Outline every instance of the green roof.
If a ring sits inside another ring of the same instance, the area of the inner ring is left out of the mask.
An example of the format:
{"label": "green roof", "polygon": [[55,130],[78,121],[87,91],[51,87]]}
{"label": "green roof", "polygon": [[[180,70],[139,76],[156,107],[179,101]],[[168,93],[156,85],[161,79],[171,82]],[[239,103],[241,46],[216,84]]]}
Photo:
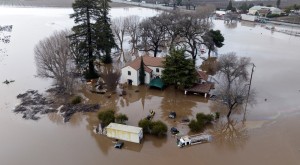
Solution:
{"label": "green roof", "polygon": [[150,87],[156,87],[162,89],[164,86],[164,84],[162,80],[160,79],[162,78],[154,78],[156,79],[152,79],[149,84]]}

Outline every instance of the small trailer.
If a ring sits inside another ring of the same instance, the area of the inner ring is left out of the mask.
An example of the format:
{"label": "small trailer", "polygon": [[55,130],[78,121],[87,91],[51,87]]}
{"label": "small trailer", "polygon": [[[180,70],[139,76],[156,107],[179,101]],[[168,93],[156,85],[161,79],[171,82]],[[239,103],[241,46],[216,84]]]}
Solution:
{"label": "small trailer", "polygon": [[253,22],[258,20],[258,16],[245,14],[241,14],[241,19],[247,21],[252,21]]}
{"label": "small trailer", "polygon": [[177,139],[177,146],[181,148],[185,146],[193,145],[198,144],[210,142],[212,141],[212,135],[206,134],[196,134],[198,135],[194,135],[188,136],[190,135],[183,136]]}
{"label": "small trailer", "polygon": [[106,128],[106,136],[112,138],[120,140],[122,140],[137,143],[141,143],[141,141],[143,137],[143,131],[141,127],[130,126],[121,124],[114,123],[110,123]]}

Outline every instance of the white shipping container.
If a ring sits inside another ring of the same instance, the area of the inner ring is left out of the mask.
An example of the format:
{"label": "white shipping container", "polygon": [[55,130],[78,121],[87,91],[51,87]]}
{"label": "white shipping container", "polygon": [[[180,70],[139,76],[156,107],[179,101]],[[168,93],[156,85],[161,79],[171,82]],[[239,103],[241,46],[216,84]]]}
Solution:
{"label": "white shipping container", "polygon": [[257,20],[258,18],[258,17],[254,15],[242,14],[241,15],[241,19],[244,20],[249,21],[253,21],[253,22]]}
{"label": "white shipping container", "polygon": [[141,127],[130,126],[121,124],[114,123],[110,123],[106,128],[106,133],[107,137],[108,137],[121,140],[137,143],[140,143],[142,138],[143,138],[143,131]]}

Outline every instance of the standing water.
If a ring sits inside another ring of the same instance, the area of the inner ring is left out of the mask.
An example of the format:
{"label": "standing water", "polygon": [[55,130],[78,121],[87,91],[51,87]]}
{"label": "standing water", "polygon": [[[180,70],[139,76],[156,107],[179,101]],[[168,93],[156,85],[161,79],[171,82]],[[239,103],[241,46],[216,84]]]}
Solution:
{"label": "standing water", "polygon": [[[15,114],[11,111],[18,102],[15,96],[29,89],[35,89],[42,92],[51,86],[51,81],[35,78],[36,71],[33,50],[35,45],[43,38],[51,35],[54,31],[72,27],[73,22],[69,17],[72,9],[40,8],[10,8],[0,7],[0,26],[13,25],[10,43],[4,45],[7,55],[0,55],[0,81],[15,80],[15,82],[8,84],[0,83],[0,163],[7,165],[30,164],[34,165],[61,164],[79,165],[86,164],[90,165],[103,164],[179,164],[188,162],[192,164],[286,164],[295,165],[299,163],[300,135],[298,131],[300,106],[300,80],[298,68],[300,61],[300,38],[270,31],[263,26],[245,22],[227,25],[220,21],[214,21],[214,29],[220,29],[225,38],[225,45],[219,50],[219,54],[235,51],[237,55],[251,57],[256,66],[252,83],[258,94],[256,106],[249,107],[248,118],[248,123],[254,128],[264,125],[261,129],[246,129],[242,126],[235,127],[235,123],[224,124],[219,128],[228,128],[231,132],[220,130],[227,139],[208,144],[199,145],[179,150],[175,145],[176,139],[168,133],[167,138],[155,138],[147,135],[142,144],[125,143],[125,149],[116,151],[113,147],[112,140],[93,133],[94,126],[98,124],[96,113],[80,114],[74,115],[68,123],[63,123],[62,119],[56,114],[45,115],[39,121],[24,120],[21,115]],[[101,103],[102,109],[112,108],[129,116],[128,124],[137,125],[138,120],[145,117],[151,109],[157,112],[154,119],[161,119],[166,122],[168,126],[175,126],[184,133],[188,133],[187,125],[181,125],[175,120],[168,119],[167,116],[170,111],[176,111],[179,117],[193,117],[198,112],[210,113],[214,111],[212,102],[199,96],[187,96],[170,88],[162,91],[150,89],[143,87],[130,87],[126,97],[113,96],[109,99],[103,95],[92,94],[88,92],[83,92],[92,102]],[[154,10],[133,7],[135,8],[112,8],[111,13],[112,17],[140,14],[147,18],[158,13]],[[137,88],[141,92],[135,92]],[[229,135],[234,132],[234,136]]]}

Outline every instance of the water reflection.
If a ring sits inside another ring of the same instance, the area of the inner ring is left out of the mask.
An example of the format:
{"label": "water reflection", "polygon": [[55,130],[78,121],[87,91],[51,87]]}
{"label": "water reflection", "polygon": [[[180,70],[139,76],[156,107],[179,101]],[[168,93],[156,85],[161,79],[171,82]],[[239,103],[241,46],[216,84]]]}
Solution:
{"label": "water reflection", "polygon": [[229,29],[233,29],[237,28],[237,26],[238,22],[236,21],[232,21],[234,22],[230,22],[224,23],[225,27]]}
{"label": "water reflection", "polygon": [[235,120],[227,119],[227,118],[221,120],[214,124],[212,131],[213,137],[214,135],[214,140],[213,145],[217,146],[218,148],[225,149],[230,149],[235,151],[244,147],[249,138],[248,132],[244,124]]}

